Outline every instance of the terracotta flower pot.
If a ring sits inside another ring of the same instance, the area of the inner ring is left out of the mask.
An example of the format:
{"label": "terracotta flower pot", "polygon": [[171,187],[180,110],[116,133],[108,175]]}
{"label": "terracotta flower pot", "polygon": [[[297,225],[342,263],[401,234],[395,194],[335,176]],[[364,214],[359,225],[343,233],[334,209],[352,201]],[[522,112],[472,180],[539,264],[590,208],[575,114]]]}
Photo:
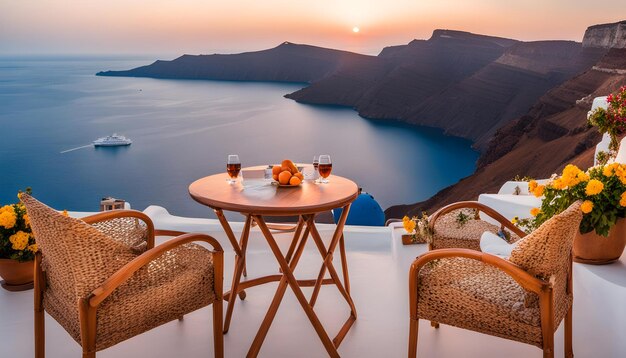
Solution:
{"label": "terracotta flower pot", "polygon": [[29,289],[33,287],[34,261],[19,262],[11,259],[0,259],[0,276],[2,277],[1,286],[10,291],[20,291]]}
{"label": "terracotta flower pot", "polygon": [[626,245],[626,219],[619,219],[615,225],[611,229],[607,237],[602,236],[597,234],[593,231],[585,234],[578,233],[574,239],[573,248],[574,261],[581,263],[599,265],[611,263],[619,259],[623,252]]}
{"label": "terracotta flower pot", "polygon": [[426,241],[418,236],[415,240],[413,237],[413,235],[409,234],[406,234],[402,235],[402,244],[404,245],[421,244],[426,243]]}

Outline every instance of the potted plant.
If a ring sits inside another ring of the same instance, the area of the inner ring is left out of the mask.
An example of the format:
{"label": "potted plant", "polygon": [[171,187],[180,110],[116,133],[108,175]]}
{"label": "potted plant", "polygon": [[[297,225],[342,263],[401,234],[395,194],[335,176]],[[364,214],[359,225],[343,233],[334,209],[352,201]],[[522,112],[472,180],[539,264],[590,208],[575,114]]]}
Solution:
{"label": "potted plant", "polygon": [[578,262],[594,264],[607,264],[620,258],[626,244],[626,177],[626,164],[614,163],[593,167],[584,172],[572,164],[567,165],[560,176],[555,175],[544,185],[540,185],[533,181],[529,181],[529,191],[538,197],[544,196],[541,208],[534,208],[530,211],[533,218],[524,221],[520,220],[517,224],[525,227],[528,231],[532,231],[553,216],[563,211],[577,200],[583,201],[581,208],[583,215],[579,233],[575,239],[573,248],[574,260]]}
{"label": "potted plant", "polygon": [[429,242],[431,237],[432,233],[428,224],[429,219],[426,213],[422,213],[421,218],[416,216],[411,217],[405,216],[403,218],[403,226],[407,234],[402,235],[402,241],[403,245],[420,244]]}
{"label": "potted plant", "polygon": [[[1,283],[2,287],[11,291],[19,291],[29,289],[33,287],[33,275],[34,271],[33,262],[37,247],[30,226],[29,219],[24,206],[20,202],[0,207],[0,276],[4,279]],[[30,193],[30,187],[26,191]],[[18,192],[18,199],[20,195]]]}
{"label": "potted plant", "polygon": [[593,126],[597,126],[599,133],[608,133],[611,139],[609,146],[610,156],[615,157],[619,148],[619,142],[618,137],[623,136],[626,132],[626,86],[622,86],[617,93],[607,95],[607,109],[602,108],[598,108],[589,116],[588,123]]}

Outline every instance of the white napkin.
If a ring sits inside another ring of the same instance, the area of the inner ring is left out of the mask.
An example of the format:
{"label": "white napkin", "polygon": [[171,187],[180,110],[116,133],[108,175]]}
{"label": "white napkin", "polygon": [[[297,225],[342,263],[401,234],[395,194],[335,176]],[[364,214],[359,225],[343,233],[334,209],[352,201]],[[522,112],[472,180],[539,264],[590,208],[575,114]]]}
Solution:
{"label": "white napkin", "polygon": [[510,244],[497,235],[491,232],[484,232],[481,237],[480,244],[481,251],[494,255],[502,257],[509,257],[512,251],[516,246],[517,243]]}

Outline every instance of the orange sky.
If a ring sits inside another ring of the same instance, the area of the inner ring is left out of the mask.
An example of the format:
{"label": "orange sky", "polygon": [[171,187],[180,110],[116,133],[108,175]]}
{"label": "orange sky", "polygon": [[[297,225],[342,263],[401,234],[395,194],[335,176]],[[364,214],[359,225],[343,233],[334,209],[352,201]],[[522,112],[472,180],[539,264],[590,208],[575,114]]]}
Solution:
{"label": "orange sky", "polygon": [[[585,28],[591,25],[626,19],[626,7],[613,6],[608,12],[605,6],[592,5],[592,1],[570,0],[526,0],[517,2],[489,0],[380,0],[376,1],[342,0],[258,0],[252,1],[230,0],[109,0],[105,1],[85,0],[7,0],[0,2],[0,55],[49,54],[144,54],[175,55],[186,53],[236,52],[274,47],[283,41],[312,44],[377,55],[383,46],[406,43],[415,38],[426,39],[437,28],[455,29],[523,40],[562,39],[581,41]],[[351,31],[356,25],[361,29],[357,35]]]}

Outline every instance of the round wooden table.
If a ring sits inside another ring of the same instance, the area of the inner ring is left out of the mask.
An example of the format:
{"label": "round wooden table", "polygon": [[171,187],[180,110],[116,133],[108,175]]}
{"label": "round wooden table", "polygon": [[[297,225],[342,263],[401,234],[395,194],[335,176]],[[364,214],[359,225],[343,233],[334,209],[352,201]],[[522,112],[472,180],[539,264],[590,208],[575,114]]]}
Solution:
{"label": "round wooden table", "polygon": [[[306,180],[298,187],[279,187],[268,182],[256,181],[252,184],[243,185],[240,181],[231,184],[227,181],[228,175],[224,173],[201,178],[189,185],[189,193],[194,200],[213,209],[235,251],[235,266],[231,288],[224,296],[228,303],[224,325],[224,334],[228,331],[237,295],[242,299],[246,298],[244,289],[265,283],[279,281],[278,289],[248,353],[248,357],[256,357],[259,351],[288,286],[292,289],[299,302],[312,324],[330,356],[339,357],[337,348],[356,319],[357,315],[354,303],[351,297],[343,231],[351,203],[358,197],[358,186],[350,180],[339,176],[331,175],[329,184],[319,184]],[[245,257],[250,229],[254,224],[258,225],[280,267],[279,274],[240,281],[243,273],[245,277]],[[336,336],[331,340],[313,309],[321,287],[325,284],[334,284],[350,307],[350,315]],[[323,260],[317,279],[297,280],[293,274],[309,236],[313,239]],[[287,253],[283,254],[277,244],[263,216],[298,216],[299,219]],[[331,210],[337,208],[343,208],[334,233],[327,248],[315,225],[315,216],[319,213]],[[223,212],[224,210],[242,213],[246,218],[244,228],[238,242]],[[338,245],[340,249],[343,283],[333,264],[333,253]],[[308,301],[300,287],[313,287],[313,292]],[[325,278],[327,270],[331,278]]]}

